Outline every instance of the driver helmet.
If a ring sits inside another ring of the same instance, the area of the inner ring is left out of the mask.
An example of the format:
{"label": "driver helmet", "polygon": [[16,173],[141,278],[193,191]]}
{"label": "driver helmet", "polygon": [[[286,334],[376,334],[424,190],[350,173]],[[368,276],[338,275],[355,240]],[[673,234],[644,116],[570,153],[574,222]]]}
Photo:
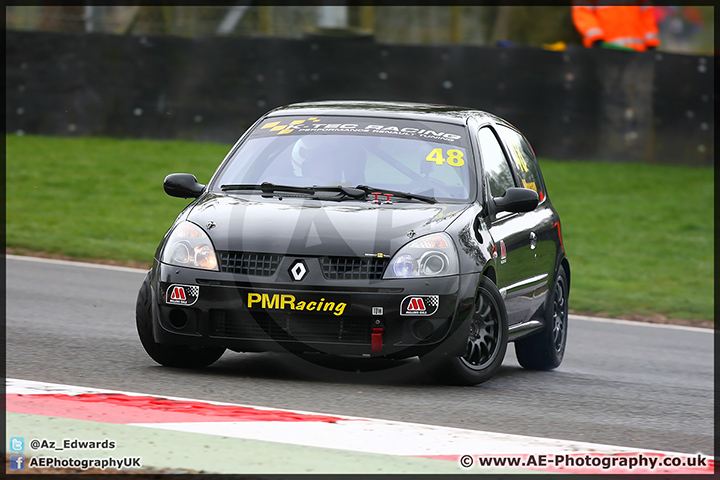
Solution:
{"label": "driver helmet", "polygon": [[293,147],[291,154],[291,159],[293,172],[296,176],[301,177],[315,176],[317,171],[323,167],[332,165],[332,159],[331,148],[326,136],[316,135],[318,136],[308,135],[299,139]]}

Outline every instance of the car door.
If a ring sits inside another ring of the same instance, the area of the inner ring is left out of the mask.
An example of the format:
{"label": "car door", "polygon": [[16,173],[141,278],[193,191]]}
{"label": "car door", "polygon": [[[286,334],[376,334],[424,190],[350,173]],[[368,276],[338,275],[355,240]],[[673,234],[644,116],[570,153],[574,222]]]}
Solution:
{"label": "car door", "polygon": [[524,273],[526,284],[523,301],[528,305],[529,317],[538,316],[549,290],[549,283],[552,279],[556,264],[557,253],[556,232],[551,231],[559,225],[556,213],[547,197],[547,193],[537,160],[531,146],[524,136],[517,131],[505,125],[498,125],[497,130],[503,143],[516,179],[521,187],[532,189],[537,192],[540,200],[535,210],[522,214],[527,244],[523,245]]}
{"label": "car door", "polygon": [[[489,232],[495,243],[497,285],[505,300],[509,325],[520,323],[529,318],[531,305],[526,296],[534,289],[528,282],[532,283],[533,272],[526,267],[534,259],[530,246],[528,222],[523,213],[501,212],[492,212],[487,218]],[[489,126],[484,126],[478,130],[478,140],[485,178],[485,187],[493,198],[502,197],[508,188],[519,186],[504,150],[493,128]]]}

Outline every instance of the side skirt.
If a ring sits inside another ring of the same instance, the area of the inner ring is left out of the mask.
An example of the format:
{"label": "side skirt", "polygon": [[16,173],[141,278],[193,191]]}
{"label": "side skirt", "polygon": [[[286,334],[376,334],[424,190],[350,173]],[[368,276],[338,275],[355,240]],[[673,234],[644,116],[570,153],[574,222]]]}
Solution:
{"label": "side skirt", "polygon": [[540,320],[530,320],[523,323],[513,325],[509,327],[509,331],[508,340],[510,342],[518,340],[528,336],[540,330],[544,327],[544,322]]}

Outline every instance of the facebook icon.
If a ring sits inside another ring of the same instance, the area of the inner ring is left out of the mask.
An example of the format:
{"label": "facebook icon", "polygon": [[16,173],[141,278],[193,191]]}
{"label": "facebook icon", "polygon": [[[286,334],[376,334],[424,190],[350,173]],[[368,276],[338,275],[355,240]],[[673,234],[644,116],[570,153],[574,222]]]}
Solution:
{"label": "facebook icon", "polygon": [[10,462],[10,469],[13,470],[24,470],[24,462],[25,458],[24,455],[10,455],[9,464]]}

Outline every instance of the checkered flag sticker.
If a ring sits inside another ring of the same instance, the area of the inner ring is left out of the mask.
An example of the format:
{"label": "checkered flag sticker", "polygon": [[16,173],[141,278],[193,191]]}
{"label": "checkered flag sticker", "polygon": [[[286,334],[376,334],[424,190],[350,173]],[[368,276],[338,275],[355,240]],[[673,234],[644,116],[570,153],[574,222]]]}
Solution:
{"label": "checkered flag sticker", "polygon": [[426,299],[425,300],[426,305],[430,308],[434,308],[438,306],[439,304],[439,296],[427,296],[422,298]]}
{"label": "checkered flag sticker", "polygon": [[401,303],[400,314],[402,316],[430,316],[435,314],[439,307],[439,295],[411,295],[404,298]]}
{"label": "checkered flag sticker", "polygon": [[177,305],[192,305],[198,300],[200,287],[196,285],[179,285],[175,284],[169,286],[166,293],[166,303]]}

